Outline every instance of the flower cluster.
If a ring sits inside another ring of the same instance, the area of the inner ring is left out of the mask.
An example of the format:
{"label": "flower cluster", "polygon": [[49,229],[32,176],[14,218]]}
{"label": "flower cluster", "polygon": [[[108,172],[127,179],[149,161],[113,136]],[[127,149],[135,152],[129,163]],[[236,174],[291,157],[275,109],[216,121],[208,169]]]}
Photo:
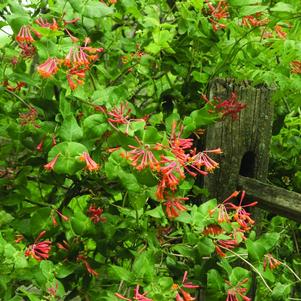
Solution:
{"label": "flower cluster", "polygon": [[299,61],[295,60],[297,61],[292,61],[291,64],[291,72],[295,74],[301,74],[301,61]]}
{"label": "flower cluster", "polygon": [[18,45],[21,50],[21,55],[25,58],[31,58],[34,54],[36,50],[35,45],[34,47],[33,42],[35,42],[34,38],[32,36],[31,31],[31,27],[28,25],[23,25],[17,35],[15,39],[17,41]]}
{"label": "flower cluster", "polygon": [[254,15],[246,16],[245,15],[242,19],[242,26],[251,27],[258,27],[267,25],[270,21],[268,18],[261,18],[261,13],[256,13],[254,17]]}
{"label": "flower cluster", "polygon": [[[182,180],[186,178],[186,173],[191,176],[195,177],[199,174],[206,175],[218,168],[219,164],[209,157],[210,154],[221,154],[221,149],[210,150],[206,150],[199,152],[192,148],[193,142],[193,138],[182,138],[183,127],[181,127],[177,133],[177,123],[173,122],[170,137],[169,135],[168,144],[157,143],[152,145],[143,143],[138,137],[135,137],[138,146],[128,145],[130,150],[125,153],[120,154],[130,161],[132,166],[139,171],[148,168],[155,173],[159,181],[157,188],[156,195],[158,200],[165,200],[166,212],[169,218],[177,217],[180,211],[187,210],[181,203],[188,198],[176,197],[174,194]],[[100,110],[108,115],[108,121],[115,130],[117,125],[126,125],[126,134],[132,122],[146,119],[130,119],[131,110],[125,104],[121,104],[119,107],[116,107],[109,111]],[[117,147],[111,151],[117,150]]]}
{"label": "flower cluster", "polygon": [[176,284],[173,284],[173,289],[177,290],[176,301],[190,301],[197,300],[193,297],[192,297],[190,293],[185,290],[184,289],[184,288],[193,289],[199,288],[199,285],[195,285],[190,282],[187,282],[187,277],[188,273],[189,272],[185,271],[183,277],[182,282],[180,285]]}
{"label": "flower cluster", "polygon": [[131,299],[127,298],[122,295],[118,293],[114,293],[116,294],[114,295],[120,299],[128,301],[152,301],[152,299],[146,297],[147,292],[146,292],[142,294],[139,291],[139,286],[138,284],[134,290],[134,295],[133,299]]}
{"label": "flower cluster", "polygon": [[[217,213],[217,220],[218,224],[228,223],[229,224],[233,222],[236,224],[236,227],[229,236],[229,239],[219,239],[215,241],[215,246],[217,254],[222,257],[226,257],[225,250],[233,249],[238,246],[241,240],[245,239],[244,234],[249,231],[254,224],[254,220],[251,218],[251,214],[247,212],[245,208],[255,206],[258,202],[253,202],[249,204],[241,205],[245,197],[245,191],[242,191],[239,203],[237,205],[230,201],[235,198],[239,195],[239,191],[235,191],[227,198],[213,209],[209,211],[210,216]],[[203,233],[205,235],[218,235],[224,232],[222,227],[219,225],[211,225],[205,229]]]}
{"label": "flower cluster", "polygon": [[229,115],[231,116],[233,120],[238,120],[238,116],[239,112],[245,108],[246,108],[246,104],[240,103],[242,102],[237,101],[238,95],[234,92],[232,92],[230,97],[228,99],[224,100],[223,100],[219,97],[213,97],[213,100],[208,100],[208,98],[204,95],[202,95],[202,97],[206,103],[208,103],[212,106],[214,111],[218,113],[221,113],[223,117]]}
{"label": "flower cluster", "polygon": [[264,258],[263,264],[264,272],[268,266],[269,267],[271,271],[272,270],[276,268],[280,265],[281,265],[281,262],[272,256],[272,254],[266,254]]}
{"label": "flower cluster", "polygon": [[220,23],[220,20],[224,19],[229,17],[228,8],[227,2],[223,0],[219,1],[216,7],[210,2],[207,0],[206,1],[210,15],[209,20],[212,25],[213,30],[215,31],[226,28],[226,25],[222,23]]}
{"label": "flower cluster", "polygon": [[[85,40],[84,46],[72,46],[64,59],[60,59],[56,57],[52,58],[48,58],[44,63],[40,64],[37,68],[37,70],[41,77],[45,78],[49,78],[56,74],[58,70],[64,67],[66,73],[66,77],[69,87],[73,90],[77,88],[78,86],[83,84],[86,76],[86,72],[90,69],[91,65],[98,59],[98,53],[102,52],[104,48],[96,48],[88,46],[91,41],[88,37]],[[52,23],[47,22],[40,18],[36,20],[36,23],[42,27],[51,29],[52,30],[58,30],[58,25],[54,18]],[[75,43],[79,41],[76,37],[75,38],[66,27],[65,30],[73,42]],[[33,39],[27,38],[28,41],[34,41]],[[30,33],[28,27],[26,33]],[[72,21],[65,21],[69,24],[68,22],[73,22]]]}
{"label": "flower cluster", "polygon": [[43,260],[48,259],[50,250],[51,250],[51,246],[52,242],[50,240],[46,240],[41,242],[37,242],[46,234],[46,231],[42,231],[38,236],[33,244],[29,245],[26,250],[25,252],[25,256],[30,256],[39,261]]}
{"label": "flower cluster", "polygon": [[72,90],[76,89],[78,85],[83,85],[86,74],[86,70],[87,72],[90,68],[91,64],[98,59],[98,53],[101,53],[103,50],[103,48],[96,48],[87,46],[90,41],[89,39],[86,39],[84,47],[71,47],[69,51],[64,60],[64,66],[68,68],[66,77],[69,85]]}
{"label": "flower cluster", "polygon": [[243,286],[248,282],[248,279],[246,278],[241,281],[234,286],[230,283],[232,282],[226,281],[226,282],[229,287],[227,293],[227,297],[226,301],[238,301],[242,299],[242,300],[247,301],[251,301],[251,299],[249,297],[245,296],[246,291],[247,293],[247,288]]}
{"label": "flower cluster", "polygon": [[37,128],[40,128],[40,124],[39,126],[36,122],[37,116],[38,118],[38,113],[36,109],[34,107],[30,106],[28,111],[25,113],[19,113],[20,120],[20,124],[21,126],[25,126],[30,124]]}
{"label": "flower cluster", "polygon": [[41,18],[36,19],[35,22],[37,24],[41,27],[51,29],[49,30],[54,30],[54,31],[59,29],[59,27],[55,18],[52,19],[52,23],[49,22],[40,17]]}
{"label": "flower cluster", "polygon": [[106,218],[102,217],[101,216],[103,212],[103,209],[99,207],[95,207],[97,206],[95,204],[91,204],[87,211],[87,215],[89,216],[91,221],[95,224],[99,223],[100,222],[105,222],[106,220]]}

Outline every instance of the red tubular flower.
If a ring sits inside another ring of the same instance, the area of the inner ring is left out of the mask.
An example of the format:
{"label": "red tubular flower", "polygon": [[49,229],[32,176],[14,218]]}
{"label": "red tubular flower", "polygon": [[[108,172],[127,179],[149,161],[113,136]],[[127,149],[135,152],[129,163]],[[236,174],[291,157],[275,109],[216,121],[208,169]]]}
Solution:
{"label": "red tubular flower", "polygon": [[83,153],[80,157],[80,161],[85,161],[86,165],[86,169],[90,171],[97,171],[99,168],[99,164],[96,163],[90,156],[87,152],[83,152]]}
{"label": "red tubular flower", "polygon": [[276,33],[277,34],[279,38],[284,39],[286,39],[287,33],[282,30],[282,26],[278,25],[277,24],[274,28]]}
{"label": "red tubular flower", "polygon": [[79,40],[79,39],[72,35],[66,27],[65,30],[69,36],[73,43],[77,43]]}
{"label": "red tubular flower", "polygon": [[242,206],[242,202],[245,196],[245,191],[242,191],[242,194],[240,200],[239,205],[237,206],[233,204],[228,204],[234,209],[235,209],[234,219],[242,228],[242,229],[246,231],[250,229],[253,224],[255,223],[254,220],[252,220],[250,216],[251,214],[247,212],[244,208],[249,207],[251,207],[257,205],[257,202],[253,202],[249,204],[245,205]]}
{"label": "red tubular flower", "polygon": [[41,17],[36,20],[35,19],[35,23],[39,25],[41,27],[45,28],[49,28],[51,30],[58,30],[58,25],[55,19],[53,17],[53,19],[52,23],[50,23],[44,20]]}
{"label": "red tubular flower", "polygon": [[43,138],[39,144],[38,144],[36,148],[38,152],[42,152],[42,150],[45,139]]}
{"label": "red tubular flower", "polygon": [[91,221],[95,224],[99,223],[100,222],[105,222],[106,220],[106,218],[102,217],[101,216],[103,212],[103,209],[99,207],[95,207],[97,206],[95,204],[91,204],[88,210],[87,211],[88,216],[89,216]]}
{"label": "red tubular flower", "polygon": [[46,259],[48,259],[50,250],[51,250],[51,241],[47,240],[40,242],[36,242],[39,240],[46,234],[46,231],[42,231],[38,236],[35,241],[34,244],[29,245],[26,250],[25,252],[25,256],[31,256],[37,260],[40,261]]}
{"label": "red tubular flower", "polygon": [[48,78],[57,73],[58,69],[57,63],[57,59],[55,58],[48,58],[45,62],[37,67],[37,70],[41,77]]}
{"label": "red tubular flower", "polygon": [[234,286],[228,281],[226,281],[226,284],[231,287],[229,288],[227,293],[227,297],[226,301],[237,301],[241,300],[238,298],[240,297],[245,301],[251,301],[251,299],[244,295],[247,291],[247,288],[246,288],[242,286],[248,282],[248,279],[246,278],[238,283]]}
{"label": "red tubular flower", "polygon": [[154,301],[151,299],[146,297],[147,292],[143,293],[144,294],[139,293],[139,286],[138,284],[134,290],[134,295],[133,299],[131,299],[127,298],[122,295],[118,293],[114,293],[116,294],[114,295],[120,299],[128,301]]}
{"label": "red tubular flower", "polygon": [[94,269],[92,269],[87,260],[85,256],[83,255],[78,255],[77,258],[78,261],[82,261],[82,262],[84,265],[88,273],[92,276],[98,277],[99,275],[98,271],[97,273]]}
{"label": "red tubular flower", "polygon": [[249,26],[254,27],[264,26],[269,23],[270,20],[268,18],[262,19],[261,20],[256,17],[260,16],[261,15],[257,15],[259,16],[246,16],[242,18],[242,25],[244,26],[251,27]]}
{"label": "red tubular flower", "polygon": [[129,119],[131,111],[131,110],[132,109],[128,108],[128,104],[124,104],[122,102],[119,106],[115,106],[111,111],[108,111],[108,116],[109,116],[108,120],[111,125],[114,124],[127,124],[131,121]]}
{"label": "red tubular flower", "polygon": [[263,265],[264,271],[266,270],[267,266],[272,270],[276,268],[283,263],[281,263],[281,262],[273,257],[272,254],[266,254],[264,257]]}
{"label": "red tubular flower", "polygon": [[20,120],[20,125],[23,126],[30,124],[31,124],[37,128],[41,128],[40,127],[36,122],[37,116],[38,118],[38,113],[36,109],[30,106],[30,107],[29,111],[25,113],[21,113],[19,114]]}
{"label": "red tubular flower", "polygon": [[164,203],[163,205],[166,206],[166,213],[168,217],[168,218],[172,219],[178,217],[180,212],[182,211],[186,211],[187,209],[182,203],[190,198],[184,197],[167,197],[167,199]]}
{"label": "red tubular flower", "polygon": [[175,284],[173,284],[173,288],[177,290],[178,290],[178,292],[176,296],[176,301],[192,301],[196,300],[195,298],[191,296],[191,294],[184,290],[183,287],[186,288],[191,289],[195,289],[200,287],[199,285],[195,285],[190,282],[187,282],[187,275],[188,275],[187,271],[185,271],[183,277],[181,285]]}
{"label": "red tubular flower", "polygon": [[291,64],[291,72],[297,74],[301,74],[301,61],[292,61]]}
{"label": "red tubular flower", "polygon": [[[189,159],[189,164],[187,167],[188,169],[188,167],[192,168],[200,173],[200,174],[207,175],[207,172],[213,172],[216,168],[220,167],[218,163],[208,156],[208,152],[209,153],[221,154],[222,152],[220,148],[213,150],[205,150],[205,151],[194,154],[195,150],[192,155]],[[201,169],[204,165],[206,171],[201,170]]]}
{"label": "red tubular flower", "polygon": [[144,169],[148,167],[152,170],[159,171],[160,169],[160,164],[158,160],[155,157],[151,149],[152,149],[150,145],[147,144],[143,145],[141,141],[136,137],[135,138],[139,144],[139,147],[134,146],[130,145],[129,146],[132,150],[128,152],[126,157],[131,161],[131,165],[135,167],[139,171]]}
{"label": "red tubular flower", "polygon": [[204,229],[202,233],[206,236],[208,235],[212,235],[214,236],[222,234],[225,231],[221,228],[222,227],[216,224],[212,224],[210,225],[209,225]]}
{"label": "red tubular flower", "polygon": [[16,41],[19,43],[23,44],[24,43],[30,44],[34,42],[35,41],[32,36],[31,34],[30,27],[27,25],[23,25],[20,30],[16,37]]}
{"label": "red tubular flower", "polygon": [[71,20],[63,20],[64,25],[71,24],[75,24],[76,23],[81,19],[78,17],[76,18],[75,18]]}
{"label": "red tubular flower", "polygon": [[183,167],[186,163],[190,155],[186,154],[185,155],[185,150],[189,149],[192,147],[193,143],[193,139],[189,138],[185,139],[186,138],[181,138],[181,135],[183,131],[183,126],[181,126],[179,133],[176,134],[176,129],[177,125],[176,122],[173,122],[172,127],[171,135],[169,141],[169,145],[172,152],[176,157]]}
{"label": "red tubular flower", "polygon": [[58,159],[61,154],[59,152],[54,158],[54,159],[45,165],[44,166],[45,169],[49,171],[52,170],[53,170],[54,166],[56,163]]}
{"label": "red tubular flower", "polygon": [[57,243],[57,247],[60,249],[66,251],[64,252],[68,252],[70,247],[67,241],[63,240],[63,242],[61,243]]}
{"label": "red tubular flower", "polygon": [[209,211],[210,216],[211,215],[217,210],[218,210],[218,222],[220,223],[224,222],[228,223],[230,222],[230,218],[228,213],[228,209],[232,209],[233,208],[233,204],[229,202],[232,199],[238,196],[239,192],[238,191],[234,191],[233,193],[220,204],[218,205],[213,209]]}
{"label": "red tubular flower", "polygon": [[226,25],[221,23],[218,22],[223,19],[228,18],[229,15],[228,10],[228,6],[226,2],[222,0],[220,1],[219,2],[215,8],[212,4],[212,3],[207,0],[206,0],[209,10],[209,12],[211,16],[209,19],[209,20],[211,23],[214,31],[216,31],[223,28],[226,28]]}
{"label": "red tubular flower", "polygon": [[24,240],[24,236],[21,234],[17,234],[15,238],[15,242],[18,243],[19,243]]}

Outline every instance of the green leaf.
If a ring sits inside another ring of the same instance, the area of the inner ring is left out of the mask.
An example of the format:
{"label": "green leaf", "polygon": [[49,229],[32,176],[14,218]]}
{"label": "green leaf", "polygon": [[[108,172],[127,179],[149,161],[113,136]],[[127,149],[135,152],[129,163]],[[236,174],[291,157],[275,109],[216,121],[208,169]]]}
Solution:
{"label": "green leaf", "polygon": [[192,75],[195,81],[196,80],[198,82],[203,83],[207,83],[208,79],[209,79],[209,75],[206,73],[202,73],[197,71],[193,71],[192,74]]}
{"label": "green leaf", "polygon": [[64,173],[72,175],[84,167],[84,163],[79,160],[79,158],[83,152],[88,152],[87,148],[83,145],[79,143],[73,142],[63,142],[58,144],[51,149],[48,155],[48,161],[53,160],[57,154],[60,154],[56,163],[53,170],[57,173]]}
{"label": "green leaf", "polygon": [[136,254],[135,259],[133,266],[133,274],[134,272],[136,278],[141,279],[145,279],[146,281],[150,281],[154,278],[155,270],[155,262],[153,256],[153,252],[149,251],[144,252],[139,254]]}
{"label": "green leaf", "polygon": [[109,126],[106,121],[106,117],[102,114],[93,114],[88,117],[84,120],[83,125],[84,136],[88,138],[101,138],[101,137],[109,128]]}
{"label": "green leaf", "polygon": [[247,270],[243,268],[239,267],[234,267],[236,268],[233,268],[229,278],[230,282],[234,285],[238,283],[247,278],[248,280],[250,277],[250,272]]}
{"label": "green leaf", "polygon": [[109,269],[109,274],[112,278],[116,279],[123,280],[129,283],[129,284],[134,283],[135,279],[135,274],[127,269],[119,266],[113,265],[111,265]]}
{"label": "green leaf", "polygon": [[207,281],[208,289],[211,291],[221,294],[223,293],[224,284],[224,280],[216,269],[212,269],[208,271],[207,276]]}
{"label": "green leaf", "polygon": [[6,16],[8,24],[10,25],[13,30],[15,34],[19,34],[18,33],[20,29],[23,25],[26,25],[30,23],[30,19],[29,16],[25,15],[18,15],[12,14],[14,15],[8,15]]}
{"label": "green leaf", "polygon": [[[107,16],[108,16],[114,13],[114,10],[112,6],[108,6],[103,3],[98,2],[94,2],[86,4],[82,12],[82,15],[88,18],[94,19],[101,18]],[[71,0],[73,1],[75,0]]]}
{"label": "green leaf", "polygon": [[276,12],[281,12],[290,13],[294,12],[294,8],[291,4],[282,2],[277,2],[279,3],[276,3],[274,7],[270,8],[271,11]]}
{"label": "green leaf", "polygon": [[10,214],[8,213],[3,210],[1,210],[0,213],[0,227],[1,227],[6,224],[8,224],[15,218]]}
{"label": "green leaf", "polygon": [[276,246],[280,238],[280,233],[274,232],[267,232],[269,233],[265,233],[256,241],[260,244],[265,248],[266,252],[270,251],[272,248]]}
{"label": "green leaf", "polygon": [[289,284],[283,284],[279,282],[278,281],[273,289],[272,296],[273,300],[287,300],[287,298],[289,295],[291,291],[291,288]]}
{"label": "green leaf", "polygon": [[257,5],[262,3],[262,0],[243,0],[245,1],[237,0],[228,0],[230,5],[233,6],[245,6],[254,4],[258,4]]}
{"label": "green leaf", "polygon": [[85,17],[93,19],[101,18],[109,15],[113,14],[114,10],[113,8],[108,6],[103,3],[98,2],[94,1],[86,1],[84,5],[82,5],[82,2],[75,0],[68,0],[68,1],[71,5],[73,9]]}
{"label": "green leaf", "polygon": [[82,128],[78,125],[77,121],[73,115],[70,115],[66,116],[62,125],[59,131],[58,130],[58,135],[64,140],[69,141],[73,141],[80,140],[83,136],[83,132]]}
{"label": "green leaf", "polygon": [[131,173],[125,172],[124,170],[120,169],[117,176],[118,176],[122,183],[124,187],[128,190],[132,192],[139,192],[140,190],[140,186],[137,181],[136,177]]}
{"label": "green leaf", "polygon": [[197,247],[198,253],[200,257],[207,256],[211,255],[215,250],[215,246],[211,239],[207,237],[204,237],[198,242]]}
{"label": "green leaf", "polygon": [[253,14],[265,11],[268,7],[269,6],[244,6],[240,9],[239,14],[240,17],[244,16],[253,15]]}
{"label": "green leaf", "polygon": [[155,208],[151,210],[146,211],[145,214],[155,218],[160,218],[160,219],[165,217],[165,215],[161,204]]}
{"label": "green leaf", "polygon": [[258,263],[262,262],[266,253],[266,249],[265,249],[264,245],[257,241],[253,242],[253,241],[248,239],[247,241],[246,239],[246,245],[248,252],[249,258],[253,261],[257,262]]}
{"label": "green leaf", "polygon": [[43,230],[48,229],[51,223],[51,220],[50,215],[51,209],[49,208],[40,208],[35,211],[30,220],[30,225],[32,233],[33,233],[36,235],[37,235]]}
{"label": "green leaf", "polygon": [[174,246],[170,249],[174,251],[175,251],[180,254],[184,256],[184,257],[193,258],[195,255],[194,249],[190,246],[177,244],[177,245]]}
{"label": "green leaf", "polygon": [[142,139],[145,144],[154,144],[160,142],[161,142],[162,138],[162,136],[161,136],[156,128],[151,126],[149,126],[144,130],[143,134],[143,138]]}

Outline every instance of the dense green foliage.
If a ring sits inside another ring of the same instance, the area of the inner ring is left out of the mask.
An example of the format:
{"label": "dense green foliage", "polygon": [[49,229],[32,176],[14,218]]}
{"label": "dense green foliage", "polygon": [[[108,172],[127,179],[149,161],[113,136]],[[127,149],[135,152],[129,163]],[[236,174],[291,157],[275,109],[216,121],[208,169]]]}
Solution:
{"label": "dense green foliage", "polygon": [[267,216],[258,222],[261,234],[256,233],[249,209],[256,204],[244,198],[244,192],[230,192],[228,201],[211,199],[200,185],[201,179],[218,167],[220,149],[204,150],[200,138],[206,126],[227,118],[235,118],[244,107],[234,94],[227,99],[207,99],[210,81],[217,77],[248,81],[252,85],[266,85],[275,91],[275,135],[272,142],[271,180],[278,185],[301,192],[300,154],[301,54],[301,4],[299,0],[276,1],[244,0],[213,1],[191,0],[120,0],[116,1],[78,0],[32,0],[24,7],[16,0],[2,0],[0,4],[1,28],[10,27],[13,33],[1,36],[0,139],[1,150],[0,169],[0,300],[91,300],[188,301],[199,295],[201,300],[301,300],[301,260],[299,252],[300,226],[281,217]]}

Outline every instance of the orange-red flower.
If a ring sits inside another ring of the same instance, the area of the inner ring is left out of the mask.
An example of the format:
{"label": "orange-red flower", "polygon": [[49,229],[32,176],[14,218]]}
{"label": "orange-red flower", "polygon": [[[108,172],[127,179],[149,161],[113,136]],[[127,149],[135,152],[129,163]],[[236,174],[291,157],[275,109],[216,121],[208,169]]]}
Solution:
{"label": "orange-red flower", "polygon": [[225,231],[221,228],[222,227],[216,224],[211,224],[209,225],[203,230],[203,234],[207,236],[208,235],[212,235],[214,236],[222,234]]}
{"label": "orange-red flower", "polygon": [[[237,283],[234,287],[229,281],[225,281],[226,283],[229,287],[227,294],[227,298],[226,301],[238,301],[242,299],[244,301],[251,301],[251,299],[249,297],[245,296],[246,291],[247,293],[247,288],[242,285],[245,285],[248,281],[248,279],[247,278]],[[238,298],[240,297],[241,299]]]}
{"label": "orange-red flower", "polygon": [[83,255],[78,255],[77,258],[78,261],[82,261],[82,262],[84,265],[88,273],[92,276],[98,277],[99,275],[98,271],[97,273],[94,269],[92,269],[85,256]]}
{"label": "orange-red flower", "polygon": [[55,58],[48,58],[45,62],[37,67],[37,70],[40,75],[45,78],[48,78],[57,73],[58,69],[57,59]]}
{"label": "orange-red flower", "polygon": [[291,64],[291,72],[297,74],[301,74],[301,61],[292,61]]}
{"label": "orange-red flower", "polygon": [[187,275],[188,275],[187,271],[185,271],[183,277],[181,285],[175,284],[173,286],[174,289],[178,290],[178,292],[176,296],[176,301],[193,301],[197,299],[193,297],[192,298],[191,294],[184,290],[183,288],[194,289],[199,288],[199,285],[195,285],[190,282],[187,282]]}
{"label": "orange-red flower", "polygon": [[282,26],[278,25],[277,24],[274,28],[276,33],[277,34],[279,38],[284,39],[286,38],[287,34],[287,33],[282,30]]}
{"label": "orange-red flower", "polygon": [[17,42],[22,44],[25,43],[29,44],[34,42],[35,41],[31,34],[30,27],[27,25],[23,25],[20,30],[16,37],[16,40]]}
{"label": "orange-red flower", "polygon": [[283,263],[281,263],[281,262],[272,256],[272,254],[266,254],[264,257],[263,265],[264,271],[265,271],[267,267],[269,267],[271,271],[272,270],[276,268]]}
{"label": "orange-red flower", "polygon": [[134,295],[133,299],[131,299],[127,298],[122,295],[118,293],[114,293],[116,294],[114,295],[120,299],[128,301],[135,301],[133,300],[140,301],[154,301],[151,299],[146,297],[147,292],[144,292],[142,295],[139,291],[139,286],[138,284],[134,290]]}
{"label": "orange-red flower", "polygon": [[209,20],[211,23],[214,31],[216,31],[218,30],[226,27],[226,25],[219,22],[219,21],[228,17],[229,15],[228,10],[228,6],[226,2],[226,1],[223,0],[219,1],[216,7],[213,6],[212,3],[207,0],[206,1],[207,5],[209,9],[210,16]]}
{"label": "orange-red flower", "polygon": [[160,169],[160,164],[159,162],[154,155],[152,151],[152,147],[150,145],[146,144],[145,145],[136,137],[135,137],[139,145],[138,147],[130,145],[129,146],[132,150],[128,152],[127,153],[126,157],[131,161],[131,165],[135,167],[139,171],[144,169],[148,167],[152,170],[159,171]]}
{"label": "orange-red flower", "polygon": [[40,261],[46,259],[48,259],[50,250],[51,250],[51,241],[47,240],[41,242],[37,242],[46,234],[46,231],[42,231],[38,236],[35,241],[34,244],[29,245],[26,250],[25,252],[25,256],[31,256],[37,260]]}
{"label": "orange-red flower", "polygon": [[80,160],[82,161],[85,161],[86,165],[86,169],[90,171],[95,171],[99,169],[99,164],[96,163],[90,156],[88,152],[82,152],[84,153],[80,156]]}
{"label": "orange-red flower", "polygon": [[30,106],[29,111],[25,113],[19,113],[20,121],[20,125],[23,126],[30,124],[37,128],[40,128],[40,124],[39,126],[36,122],[37,116],[38,118],[38,113],[36,109]]}
{"label": "orange-red flower", "polygon": [[46,22],[48,21],[43,20],[43,17],[42,19],[41,17],[36,20],[35,19],[35,23],[39,25],[41,27],[45,28],[49,28],[51,30],[58,30],[58,25],[55,19],[53,17],[52,23]]}
{"label": "orange-red flower", "polygon": [[88,216],[89,216],[91,221],[95,224],[99,223],[100,222],[105,222],[106,220],[106,218],[102,217],[101,216],[103,212],[103,209],[99,207],[95,207],[97,206],[95,204],[91,204],[88,210],[87,211]]}
{"label": "orange-red flower", "polygon": [[269,23],[270,20],[268,18],[262,19],[257,18],[261,15],[257,15],[255,16],[247,16],[243,17],[242,21],[242,25],[244,26],[251,27],[249,26],[256,27],[263,26]]}
{"label": "orange-red flower", "polygon": [[253,219],[250,218],[251,214],[247,212],[244,208],[249,207],[251,207],[257,205],[257,202],[253,202],[246,205],[242,205],[242,201],[244,200],[245,195],[245,191],[242,191],[242,194],[240,200],[239,205],[237,206],[231,203],[232,204],[228,204],[234,209],[235,209],[234,220],[241,226],[243,230],[249,230],[254,223],[255,223]]}
{"label": "orange-red flower", "polygon": [[166,206],[166,213],[167,215],[170,219],[178,217],[180,212],[182,211],[186,211],[187,209],[182,203],[190,198],[184,197],[171,197],[167,196],[167,200],[162,204],[165,206]]}
{"label": "orange-red flower", "polygon": [[61,154],[59,152],[54,158],[54,159],[50,161],[50,162],[45,165],[44,166],[45,169],[49,171],[52,170],[53,170],[54,167],[58,159]]}

